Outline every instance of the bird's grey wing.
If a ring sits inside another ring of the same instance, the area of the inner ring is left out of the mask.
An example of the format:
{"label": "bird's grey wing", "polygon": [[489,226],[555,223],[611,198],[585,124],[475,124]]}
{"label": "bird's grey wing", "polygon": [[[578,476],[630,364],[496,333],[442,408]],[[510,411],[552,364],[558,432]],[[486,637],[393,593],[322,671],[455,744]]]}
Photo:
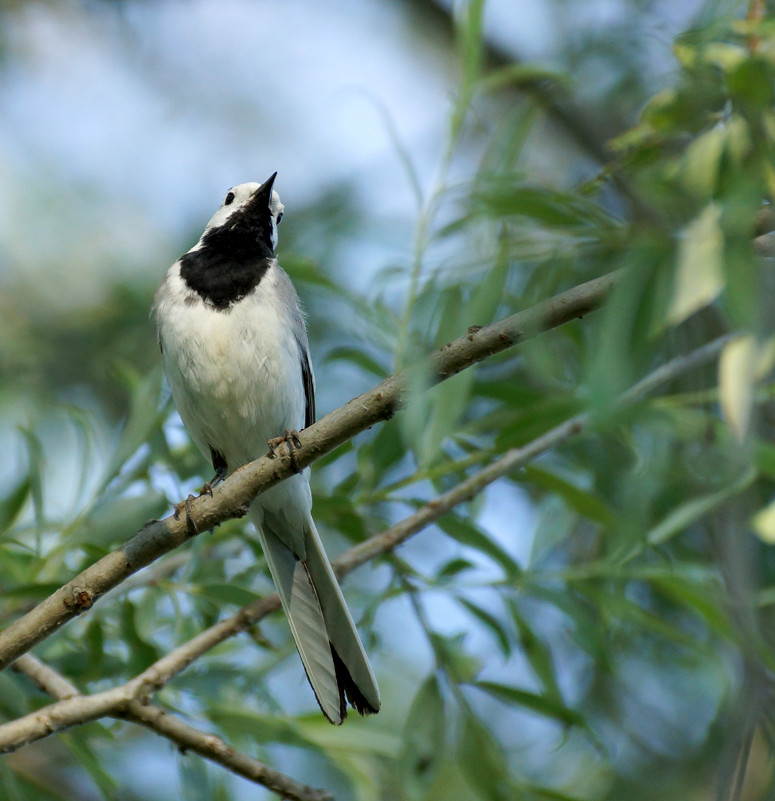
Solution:
{"label": "bird's grey wing", "polygon": [[315,397],[315,384],[308,349],[297,339],[300,355],[300,365],[305,396],[305,418],[304,427],[306,428],[313,424],[316,418]]}
{"label": "bird's grey wing", "polygon": [[297,293],[289,277],[282,268],[277,265],[278,272],[277,287],[280,302],[286,304],[290,317],[289,322],[298,348],[300,368],[305,397],[305,413],[304,428],[308,427],[314,423],[316,418],[315,389],[314,373],[312,369],[309,351],[309,346],[304,317],[300,307]]}

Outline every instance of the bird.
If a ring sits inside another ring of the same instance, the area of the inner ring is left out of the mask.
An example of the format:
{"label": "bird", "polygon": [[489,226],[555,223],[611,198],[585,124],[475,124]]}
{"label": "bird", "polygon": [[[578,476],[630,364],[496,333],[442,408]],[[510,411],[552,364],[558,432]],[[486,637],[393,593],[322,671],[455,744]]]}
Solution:
{"label": "bird", "polygon": [[[275,257],[278,227],[285,209],[273,187],[276,172],[262,183],[250,182],[231,187],[194,246],[170,267],[155,295],[152,307],[164,369],[176,408],[193,442],[211,463],[216,475],[203,490],[208,489],[285,438],[291,448],[299,431],[315,422],[315,384],[304,317],[294,285]],[[312,518],[312,500],[308,466],[256,497],[247,513],[255,528],[308,679],[323,715],[336,726],[346,718],[348,703],[362,715],[379,712],[380,698],[376,678]]]}

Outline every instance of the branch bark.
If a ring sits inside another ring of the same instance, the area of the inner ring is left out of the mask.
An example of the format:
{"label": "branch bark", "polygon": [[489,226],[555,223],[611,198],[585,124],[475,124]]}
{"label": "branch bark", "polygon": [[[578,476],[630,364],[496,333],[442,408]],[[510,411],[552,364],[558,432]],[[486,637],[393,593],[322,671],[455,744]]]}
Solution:
{"label": "branch bark", "polygon": [[[85,570],[0,633],[0,671],[69,620],[87,610],[105,593],[162,555],[180,546],[197,534],[231,518],[242,516],[255,496],[292,474],[294,467],[287,448],[282,445],[276,457],[264,456],[238,470],[210,494],[190,500],[191,518],[179,519],[172,515],[160,521],[151,521],[124,545]],[[426,363],[431,383],[436,383],[542,332],[582,316],[603,304],[620,273],[612,273],[570,289],[532,307],[480,329],[474,329],[431,354]],[[405,403],[408,383],[407,372],[403,371],[387,378],[374,388],[331,413],[299,434],[302,447],[295,450],[295,463],[302,468],[374,424],[390,418]]]}
{"label": "branch bark", "polygon": [[143,726],[173,742],[182,750],[191,750],[203,757],[224,767],[234,773],[270,789],[282,798],[297,801],[333,801],[333,797],[329,792],[304,785],[229,746],[218,736],[206,733],[187,724],[157,706],[134,701],[128,705],[122,717]]}
{"label": "branch bark", "polygon": [[[120,703],[121,691],[130,685],[124,685],[112,691],[116,697],[116,707],[105,714],[141,725],[176,744],[183,751],[190,750],[238,775],[270,789],[281,797],[298,801],[332,801],[333,797],[327,791],[300,784],[293,779],[232,748],[219,737],[202,731],[169,714],[159,707],[139,700],[132,700],[125,704]],[[29,677],[45,692],[66,703],[68,709],[78,705],[72,702],[78,700],[86,716],[82,722],[95,719],[89,707],[98,706],[104,709],[104,703],[95,701],[96,696],[84,696],[61,674],[32,655],[25,654],[14,663],[13,669]],[[51,722],[63,719],[53,710],[62,709],[62,705],[54,704],[29,717]],[[13,726],[25,719],[1,727]]]}

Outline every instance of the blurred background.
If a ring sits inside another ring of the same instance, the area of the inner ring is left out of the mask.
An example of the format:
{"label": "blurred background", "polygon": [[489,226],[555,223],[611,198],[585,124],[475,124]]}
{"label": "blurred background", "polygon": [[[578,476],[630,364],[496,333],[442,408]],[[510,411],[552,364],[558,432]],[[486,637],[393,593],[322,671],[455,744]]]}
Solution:
{"label": "blurred background", "polygon": [[[595,431],[501,481],[390,556],[358,570],[343,584],[382,684],[381,715],[332,729],[321,718],[280,614],[200,660],[158,696],[164,707],[300,780],[346,799],[458,799],[773,798],[766,616],[774,598],[769,547],[751,535],[748,520],[771,497],[774,460],[767,448],[769,389],[757,389],[754,433],[740,446],[719,415],[714,369],[687,376],[661,398],[623,415],[611,412],[611,398],[665,359],[733,328],[766,339],[771,285],[747,246],[753,215],[770,194],[772,33],[765,3],[639,0],[373,0],[18,2],[0,6],[0,619],[5,624],[201,485],[209,472],[170,405],[149,312],[154,291],[169,265],[193,244],[229,186],[278,174],[275,186],[286,206],[278,253],[307,310],[320,417],[449,339],[595,276],[626,266],[633,277],[606,308],[413,398],[406,413],[360,437],[313,467],[315,512],[331,555],[381,530],[515,445],[523,444],[583,408],[599,415]],[[172,648],[272,587],[259,550],[233,520],[140,573],[35,651],[87,692],[125,681]],[[7,799],[267,799],[270,794],[127,723],[102,721],[22,749],[0,765],[0,784]],[[670,285],[686,232],[709,204],[719,211],[729,281],[725,299],[685,322],[670,306]],[[0,676],[0,714],[9,721],[48,700],[27,679],[7,672]],[[741,24],[765,14],[760,44]],[[739,138],[719,144],[701,136],[722,129]]]}

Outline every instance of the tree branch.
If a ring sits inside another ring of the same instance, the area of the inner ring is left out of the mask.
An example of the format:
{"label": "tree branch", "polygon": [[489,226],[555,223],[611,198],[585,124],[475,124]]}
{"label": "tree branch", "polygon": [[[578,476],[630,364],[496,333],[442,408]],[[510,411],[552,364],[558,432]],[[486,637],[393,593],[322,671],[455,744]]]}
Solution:
{"label": "tree branch", "polygon": [[[295,468],[287,448],[282,446],[275,457],[264,456],[238,470],[210,494],[191,500],[192,520],[170,516],[161,521],[151,521],[126,543],[85,570],[0,633],[0,671],[58,629],[64,623],[88,609],[106,592],[162,555],[180,546],[200,531],[207,530],[228,519],[243,516],[254,497],[290,475]],[[581,316],[599,307],[605,300],[620,273],[612,273],[568,290],[523,311],[480,329],[470,329],[468,333],[431,354],[426,363],[431,383],[445,380],[472,365],[538,334]],[[386,379],[374,388],[331,413],[299,435],[302,447],[295,451],[295,464],[304,467],[374,424],[389,418],[405,404],[408,382],[405,370]]]}
{"label": "tree branch", "polygon": [[[266,787],[284,798],[300,801],[332,801],[332,796],[325,790],[308,787],[248,756],[231,748],[219,737],[194,728],[156,706],[135,699],[123,704],[121,690],[127,690],[132,682],[110,691],[115,699],[115,709],[105,711],[103,694],[89,696],[83,695],[61,674],[32,655],[25,654],[14,663],[13,669],[29,677],[45,692],[61,701],[70,702],[64,706],[68,709],[80,707],[85,715],[82,721],[70,721],[69,725],[95,719],[91,707],[104,711],[96,717],[107,715],[141,725],[173,742],[183,751],[190,750],[238,775]],[[0,728],[4,729],[17,725],[20,732],[29,732],[30,727],[22,721],[36,718],[43,727],[55,726],[66,719],[55,710],[61,710],[64,705],[54,704],[45,709]],[[0,751],[16,750],[13,745],[7,748],[0,746]],[[71,703],[77,698],[81,704]]]}
{"label": "tree branch", "polygon": [[229,746],[218,736],[206,733],[189,725],[154,705],[134,701],[129,704],[121,717],[144,726],[176,744],[183,751],[190,750],[238,775],[264,786],[276,793],[282,798],[298,801],[332,801],[333,796],[325,790],[313,788],[302,784]]}
{"label": "tree branch", "polygon": [[31,654],[24,654],[12,666],[13,670],[33,680],[42,691],[59,700],[63,700],[80,695],[78,689],[60,674]]}

